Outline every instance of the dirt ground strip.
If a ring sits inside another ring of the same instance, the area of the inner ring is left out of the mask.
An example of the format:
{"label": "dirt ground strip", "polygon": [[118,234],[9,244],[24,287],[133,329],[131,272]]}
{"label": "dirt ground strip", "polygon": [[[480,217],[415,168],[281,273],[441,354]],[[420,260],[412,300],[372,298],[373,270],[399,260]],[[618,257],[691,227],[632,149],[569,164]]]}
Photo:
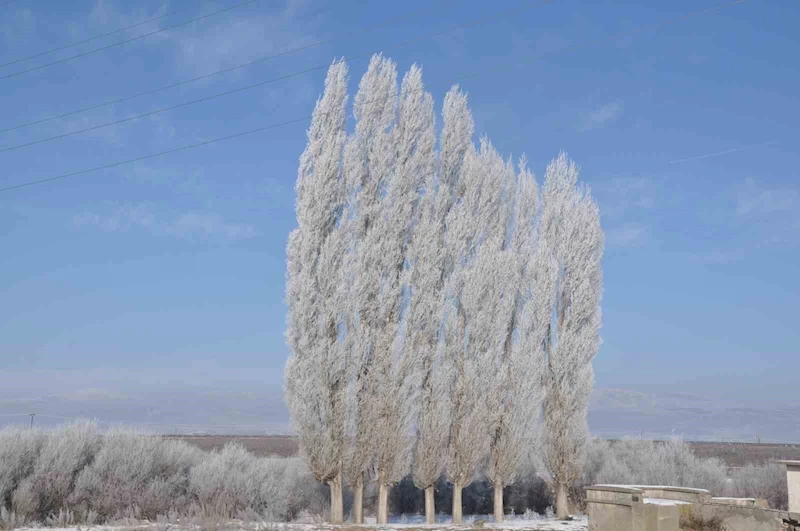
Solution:
{"label": "dirt ground strip", "polygon": [[[800,444],[789,444],[706,442],[686,441],[698,457],[716,457],[722,459],[728,467],[740,467],[750,463],[761,463],[778,459],[800,459]],[[180,436],[170,435],[166,437],[181,439],[206,451],[221,449],[227,442],[238,441],[253,454],[261,456],[275,455],[280,456],[291,456],[296,454],[298,447],[296,439],[290,436],[280,435],[251,435],[247,436],[225,435],[208,435]]]}

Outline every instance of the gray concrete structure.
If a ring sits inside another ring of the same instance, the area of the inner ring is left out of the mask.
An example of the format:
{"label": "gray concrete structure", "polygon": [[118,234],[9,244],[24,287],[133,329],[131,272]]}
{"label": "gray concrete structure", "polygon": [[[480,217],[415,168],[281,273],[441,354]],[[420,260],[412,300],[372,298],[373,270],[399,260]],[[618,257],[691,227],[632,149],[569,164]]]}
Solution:
{"label": "gray concrete structure", "polygon": [[789,503],[789,511],[800,513],[800,461],[792,460],[782,460],[777,462],[786,465],[787,471],[787,480]]}
{"label": "gray concrete structure", "polygon": [[765,500],[750,498],[714,498],[707,490],[664,486],[608,485],[596,485],[586,489],[589,531],[680,531],[680,518],[694,516],[703,519],[720,518],[727,531],[800,531],[800,514],[769,509]]}

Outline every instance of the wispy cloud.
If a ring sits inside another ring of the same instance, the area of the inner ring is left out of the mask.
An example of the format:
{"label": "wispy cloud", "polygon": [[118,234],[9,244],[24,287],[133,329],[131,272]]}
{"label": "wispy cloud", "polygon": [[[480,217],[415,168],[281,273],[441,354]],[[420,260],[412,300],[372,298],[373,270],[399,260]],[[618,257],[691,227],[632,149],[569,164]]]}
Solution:
{"label": "wispy cloud", "polygon": [[726,249],[717,248],[695,254],[691,258],[696,262],[705,265],[729,265],[740,261],[745,258],[747,253],[742,249]]}
{"label": "wispy cloud", "polygon": [[317,41],[309,33],[308,20],[302,25],[293,23],[299,9],[296,2],[291,1],[282,9],[268,13],[260,12],[240,12],[215,21],[211,27],[189,27],[173,33],[176,49],[176,57],[179,67],[192,70],[194,74],[204,73],[230,67],[265,56],[296,48]]}
{"label": "wispy cloud", "polygon": [[593,186],[593,192],[597,197],[604,226],[606,227],[606,236],[608,245],[614,247],[629,247],[643,244],[649,236],[649,228],[644,219],[648,212],[655,207],[658,192],[656,183],[649,177],[639,176],[637,177],[618,177],[598,183]]}
{"label": "wispy cloud", "polygon": [[616,177],[596,184],[592,187],[600,202],[602,216],[608,218],[621,218],[638,210],[648,210],[654,208],[656,201],[657,187],[655,182],[650,177],[639,176],[635,177]]}
{"label": "wispy cloud", "polygon": [[191,241],[217,239],[236,241],[251,238],[258,234],[256,227],[250,224],[229,222],[221,215],[212,212],[190,211],[174,215],[158,215],[150,203],[135,203],[131,204],[112,205],[104,213],[85,212],[75,216],[72,221],[77,228],[93,227],[108,232],[124,232],[132,230],[142,230],[160,236],[170,236]]}
{"label": "wispy cloud", "polygon": [[583,132],[604,127],[619,117],[623,111],[623,104],[619,101],[615,101],[603,105],[591,111],[584,114],[581,118],[578,130]]}
{"label": "wispy cloud", "polygon": [[113,232],[126,231],[132,228],[155,230],[158,225],[156,218],[149,205],[145,203],[129,204],[116,206],[109,212],[103,214],[99,214],[94,212],[85,212],[75,216],[73,219],[74,224],[79,227],[95,227],[108,232]]}
{"label": "wispy cloud", "polygon": [[167,226],[167,231],[180,237],[192,239],[198,237],[221,237],[228,240],[240,240],[254,237],[258,232],[253,225],[227,222],[222,216],[213,213],[199,212],[188,212],[181,215]]}
{"label": "wispy cloud", "polygon": [[736,212],[739,217],[756,216],[763,216],[784,213],[794,213],[794,217],[800,219],[800,188],[789,186],[768,186],[752,178],[747,178],[736,187]]}
{"label": "wispy cloud", "polygon": [[211,181],[205,177],[205,172],[202,168],[190,169],[183,167],[175,167],[167,165],[153,165],[140,163],[127,168],[119,170],[119,174],[125,178],[137,184],[170,188],[178,192],[199,195],[208,195],[211,190]]}
{"label": "wispy cloud", "polygon": [[720,246],[697,254],[693,257],[695,261],[705,264],[727,265],[738,262],[760,251],[782,249],[795,249],[800,242],[800,186],[786,183],[769,183],[750,177],[732,185],[728,192],[727,213],[719,219],[720,227],[730,241],[730,247]]}
{"label": "wispy cloud", "polygon": [[29,7],[11,6],[5,8],[3,15],[0,19],[0,41],[3,45],[2,48],[4,52],[0,54],[0,62],[12,61],[29,54],[25,52],[28,45],[36,43],[36,34],[35,29],[38,21]]}
{"label": "wispy cloud", "polygon": [[648,230],[646,226],[638,224],[628,224],[617,227],[611,229],[606,232],[606,240],[609,245],[617,247],[628,247],[637,245],[643,243],[647,236]]}

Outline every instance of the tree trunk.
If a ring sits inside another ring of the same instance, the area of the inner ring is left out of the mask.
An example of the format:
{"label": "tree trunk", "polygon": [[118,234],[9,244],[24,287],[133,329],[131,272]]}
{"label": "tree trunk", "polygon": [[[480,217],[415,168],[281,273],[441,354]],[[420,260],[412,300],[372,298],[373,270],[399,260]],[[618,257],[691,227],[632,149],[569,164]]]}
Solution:
{"label": "tree trunk", "polygon": [[556,517],[560,520],[566,520],[569,514],[567,484],[560,480],[557,480],[556,485]]}
{"label": "tree trunk", "polygon": [[377,524],[388,524],[388,496],[391,487],[384,481],[380,481],[378,488],[378,497]]}
{"label": "tree trunk", "polygon": [[498,482],[494,486],[494,522],[502,522],[504,518],[503,488],[503,484]]}
{"label": "tree trunk", "polygon": [[332,524],[339,524],[343,523],[343,493],[341,471],[339,471],[334,478],[333,478],[328,482],[331,492],[331,514],[330,519]]}
{"label": "tree trunk", "polygon": [[462,487],[460,483],[453,483],[453,492],[452,519],[452,524],[462,524]]}
{"label": "tree trunk", "polygon": [[434,496],[435,488],[432,484],[424,489],[425,497],[425,504],[426,524],[435,524],[435,509]]}
{"label": "tree trunk", "polygon": [[364,483],[364,476],[362,472],[357,478],[356,483],[353,487],[354,500],[353,511],[353,524],[364,524],[363,509]]}

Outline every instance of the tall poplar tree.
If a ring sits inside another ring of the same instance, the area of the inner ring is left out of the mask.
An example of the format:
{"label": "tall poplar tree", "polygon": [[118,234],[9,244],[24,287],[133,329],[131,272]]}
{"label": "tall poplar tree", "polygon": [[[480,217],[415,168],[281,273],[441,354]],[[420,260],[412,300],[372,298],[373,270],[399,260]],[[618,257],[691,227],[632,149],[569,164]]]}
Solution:
{"label": "tall poplar tree", "polygon": [[555,275],[552,312],[548,332],[544,339],[545,357],[542,385],[545,390],[543,439],[544,453],[556,494],[556,514],[561,520],[569,515],[568,489],[579,473],[584,457],[588,431],[586,420],[589,396],[593,387],[592,361],[599,348],[601,317],[603,235],[597,206],[586,188],[578,185],[578,167],[562,153],[548,165],[544,185],[541,230],[547,242],[550,258],[554,261]]}
{"label": "tall poplar tree", "polygon": [[343,522],[342,476],[344,400],[346,387],[346,364],[338,344],[338,330],[341,320],[340,282],[344,239],[339,227],[345,188],[340,169],[341,153],[346,139],[345,128],[348,71],[343,61],[333,62],[328,72],[323,95],[317,102],[307,137],[307,146],[300,158],[296,189],[296,211],[298,226],[290,235],[287,247],[287,280],[286,299],[289,309],[286,337],[291,353],[285,368],[285,392],[293,427],[299,438],[304,456],[317,479],[328,484],[331,491],[331,522]]}
{"label": "tall poplar tree", "polygon": [[413,381],[419,382],[416,399],[412,401],[412,416],[416,428],[414,440],[412,474],[415,485],[424,490],[426,519],[427,524],[435,523],[434,491],[436,482],[444,468],[450,422],[450,404],[447,383],[447,375],[440,362],[442,314],[444,308],[446,279],[444,242],[447,216],[463,190],[460,186],[461,170],[465,155],[470,148],[474,127],[473,119],[467,105],[467,96],[454,86],[445,96],[442,114],[443,123],[440,141],[437,171],[430,173],[425,180],[417,216],[415,231],[408,252],[408,267],[406,271],[409,299],[404,349]]}

